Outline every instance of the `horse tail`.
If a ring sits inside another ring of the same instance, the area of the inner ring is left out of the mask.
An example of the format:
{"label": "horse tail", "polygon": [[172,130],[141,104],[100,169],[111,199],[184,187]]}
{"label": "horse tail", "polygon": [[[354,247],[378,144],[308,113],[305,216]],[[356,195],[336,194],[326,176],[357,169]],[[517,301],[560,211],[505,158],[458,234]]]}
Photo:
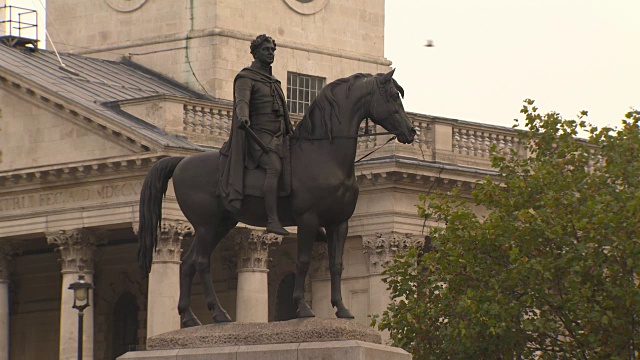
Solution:
{"label": "horse tail", "polygon": [[174,170],[185,157],[168,157],[160,160],[151,168],[144,181],[141,189],[139,209],[139,220],[138,239],[139,243],[138,254],[138,261],[144,277],[150,272],[153,257],[153,253],[157,245],[157,241],[158,233],[161,227],[162,209],[162,200],[166,193],[169,180],[173,175]]}

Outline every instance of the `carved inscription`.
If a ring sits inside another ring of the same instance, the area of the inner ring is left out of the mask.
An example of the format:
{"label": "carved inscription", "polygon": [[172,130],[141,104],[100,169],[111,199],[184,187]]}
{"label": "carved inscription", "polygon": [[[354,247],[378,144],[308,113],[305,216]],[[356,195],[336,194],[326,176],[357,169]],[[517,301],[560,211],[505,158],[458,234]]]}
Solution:
{"label": "carved inscription", "polygon": [[143,182],[139,181],[118,183],[93,186],[81,188],[65,189],[7,197],[0,197],[0,215],[10,212],[25,210],[32,210],[41,208],[58,207],[66,207],[72,205],[98,203],[104,200],[127,198],[137,199]]}

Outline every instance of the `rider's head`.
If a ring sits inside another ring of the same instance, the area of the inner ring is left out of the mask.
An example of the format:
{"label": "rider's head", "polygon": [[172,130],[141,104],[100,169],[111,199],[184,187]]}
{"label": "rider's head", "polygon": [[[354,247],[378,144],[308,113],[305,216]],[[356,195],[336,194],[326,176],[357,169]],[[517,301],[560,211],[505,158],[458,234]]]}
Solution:
{"label": "rider's head", "polygon": [[251,42],[250,49],[254,59],[259,61],[262,63],[266,63],[270,65],[274,59],[274,52],[276,48],[276,43],[274,39],[264,34],[258,36]]}

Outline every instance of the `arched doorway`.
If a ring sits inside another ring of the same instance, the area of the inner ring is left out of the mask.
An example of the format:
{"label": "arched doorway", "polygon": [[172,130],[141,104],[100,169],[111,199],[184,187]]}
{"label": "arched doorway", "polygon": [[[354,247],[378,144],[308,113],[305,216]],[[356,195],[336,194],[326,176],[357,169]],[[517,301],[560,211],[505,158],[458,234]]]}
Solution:
{"label": "arched doorway", "polygon": [[296,318],[296,310],[297,308],[293,300],[293,293],[295,281],[295,273],[289,273],[283,277],[278,286],[276,295],[275,318],[276,321],[283,321]]}
{"label": "arched doorway", "polygon": [[138,312],[137,299],[132,293],[126,292],[119,297],[115,305],[112,319],[113,323],[112,332],[112,348],[113,360],[119,356],[132,349],[137,345],[138,321]]}

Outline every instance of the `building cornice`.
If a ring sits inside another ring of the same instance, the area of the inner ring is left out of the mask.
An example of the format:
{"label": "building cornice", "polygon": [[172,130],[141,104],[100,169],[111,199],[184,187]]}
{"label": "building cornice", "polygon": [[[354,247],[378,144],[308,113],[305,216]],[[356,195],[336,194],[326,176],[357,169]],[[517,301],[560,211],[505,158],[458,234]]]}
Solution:
{"label": "building cornice", "polygon": [[[255,39],[255,34],[251,34],[243,32],[218,28],[203,30],[195,30],[185,33],[176,33],[150,37],[144,39],[125,41],[120,42],[118,45],[111,45],[95,47],[90,49],[85,49],[78,51],[72,51],[72,53],[80,55],[87,55],[136,48],[143,46],[153,45],[206,37],[219,36],[250,42]],[[307,52],[317,54],[370,63],[385,66],[391,66],[392,62],[385,58],[365,55],[332,48],[315,46],[298,42],[285,40],[278,40],[278,47]]]}
{"label": "building cornice", "polygon": [[[131,171],[139,169],[146,169],[154,163],[163,158],[169,156],[187,156],[198,152],[197,151],[180,149],[173,149],[170,151],[148,153],[81,161],[53,165],[19,169],[0,172],[0,185],[2,189],[1,193],[17,191],[19,187],[32,185],[39,186],[40,183],[46,181],[48,186],[52,185],[51,180],[60,181],[70,179],[76,180],[98,175],[103,176],[122,174],[123,171]],[[91,180],[97,180],[95,177]]]}

